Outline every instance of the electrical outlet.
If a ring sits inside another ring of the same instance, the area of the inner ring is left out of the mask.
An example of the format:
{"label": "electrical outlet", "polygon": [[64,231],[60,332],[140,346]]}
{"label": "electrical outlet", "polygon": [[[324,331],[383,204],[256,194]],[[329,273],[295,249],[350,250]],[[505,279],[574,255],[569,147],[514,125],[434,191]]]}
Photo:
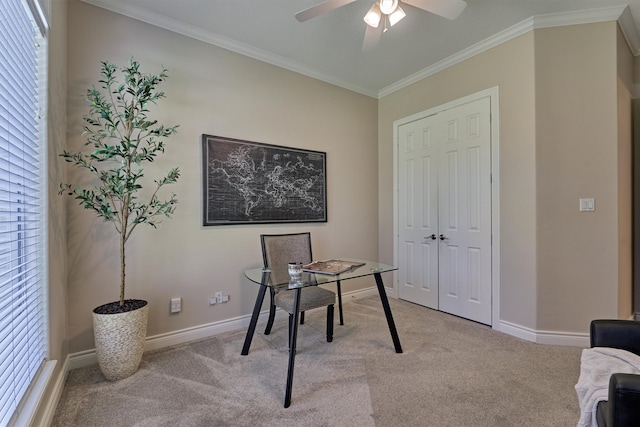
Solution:
{"label": "electrical outlet", "polygon": [[181,298],[172,298],[171,300],[170,309],[171,313],[177,313],[181,311]]}
{"label": "electrical outlet", "polygon": [[217,301],[217,303],[223,303],[223,293],[219,291],[220,292],[215,292],[215,297]]}

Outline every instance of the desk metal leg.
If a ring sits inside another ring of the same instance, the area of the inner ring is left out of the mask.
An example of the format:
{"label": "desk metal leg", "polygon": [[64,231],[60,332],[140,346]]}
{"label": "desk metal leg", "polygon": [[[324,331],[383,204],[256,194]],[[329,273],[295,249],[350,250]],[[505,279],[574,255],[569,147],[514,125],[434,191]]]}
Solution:
{"label": "desk metal leg", "polygon": [[337,284],[338,301],[339,309],[339,315],[340,325],[344,325],[343,315],[342,302],[341,287],[341,283],[338,279]]}
{"label": "desk metal leg", "polygon": [[284,406],[286,408],[290,407],[291,402],[292,386],[293,378],[296,347],[298,323],[300,303],[301,293],[301,288],[297,288],[295,291],[294,310],[293,315],[293,323],[290,338],[289,359]]}
{"label": "desk metal leg", "polygon": [[394,345],[396,353],[402,353],[402,350],[396,328],[391,311],[386,293],[380,273],[374,273],[374,275],[379,294],[383,307],[387,321]]}
{"label": "desk metal leg", "polygon": [[250,322],[245,339],[241,355],[248,355],[249,350],[256,326],[259,315],[267,288],[265,285],[261,285],[256,301]]}

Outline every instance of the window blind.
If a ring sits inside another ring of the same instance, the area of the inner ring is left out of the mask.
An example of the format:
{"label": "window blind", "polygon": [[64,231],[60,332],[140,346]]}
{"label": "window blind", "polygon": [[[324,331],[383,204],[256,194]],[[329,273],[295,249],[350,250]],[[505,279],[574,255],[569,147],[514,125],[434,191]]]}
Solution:
{"label": "window blind", "polygon": [[38,50],[43,41],[41,33],[31,12],[33,2],[2,0],[0,4],[0,426],[7,426],[45,359],[46,345],[44,258],[43,179],[42,157],[44,152],[40,114],[43,89],[39,85],[43,80],[40,75],[42,53]]}

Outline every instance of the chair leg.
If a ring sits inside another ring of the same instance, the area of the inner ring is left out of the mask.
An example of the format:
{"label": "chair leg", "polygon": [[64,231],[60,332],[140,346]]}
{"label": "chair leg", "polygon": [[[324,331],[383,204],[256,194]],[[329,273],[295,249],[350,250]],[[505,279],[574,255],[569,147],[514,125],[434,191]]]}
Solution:
{"label": "chair leg", "polygon": [[334,305],[332,304],[327,307],[327,342],[332,342],[333,338],[333,329],[334,309]]}
{"label": "chair leg", "polygon": [[270,310],[268,319],[264,334],[269,335],[271,331],[273,324],[275,316],[276,308],[274,299],[275,297],[273,288],[270,288]]}
{"label": "chair leg", "polygon": [[339,310],[339,315],[340,325],[344,325],[343,314],[342,302],[341,289],[341,284],[339,280],[337,282],[337,290]]}
{"label": "chair leg", "polygon": [[300,323],[301,325],[304,324],[304,317],[305,319],[304,313],[306,312],[302,311],[300,313]]}

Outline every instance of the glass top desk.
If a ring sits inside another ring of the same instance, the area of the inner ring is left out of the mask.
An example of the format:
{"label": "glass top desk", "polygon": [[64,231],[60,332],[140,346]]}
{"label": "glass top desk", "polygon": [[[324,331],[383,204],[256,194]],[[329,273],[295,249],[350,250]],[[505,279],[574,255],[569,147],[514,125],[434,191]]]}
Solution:
{"label": "glass top desk", "polygon": [[289,351],[289,361],[284,405],[285,409],[290,406],[296,346],[300,299],[300,291],[306,287],[332,283],[367,276],[374,276],[379,295],[384,311],[395,349],[396,353],[402,353],[402,349],[386,294],[381,274],[398,269],[392,266],[373,261],[342,258],[347,261],[356,261],[364,263],[364,265],[336,275],[307,273],[303,273],[299,280],[292,281],[289,276],[287,266],[278,266],[270,269],[256,268],[246,270],[244,274],[252,282],[259,285],[259,290],[241,354],[247,356],[267,288],[271,287],[281,290],[295,290],[295,297],[293,319],[293,327],[291,331]]}

